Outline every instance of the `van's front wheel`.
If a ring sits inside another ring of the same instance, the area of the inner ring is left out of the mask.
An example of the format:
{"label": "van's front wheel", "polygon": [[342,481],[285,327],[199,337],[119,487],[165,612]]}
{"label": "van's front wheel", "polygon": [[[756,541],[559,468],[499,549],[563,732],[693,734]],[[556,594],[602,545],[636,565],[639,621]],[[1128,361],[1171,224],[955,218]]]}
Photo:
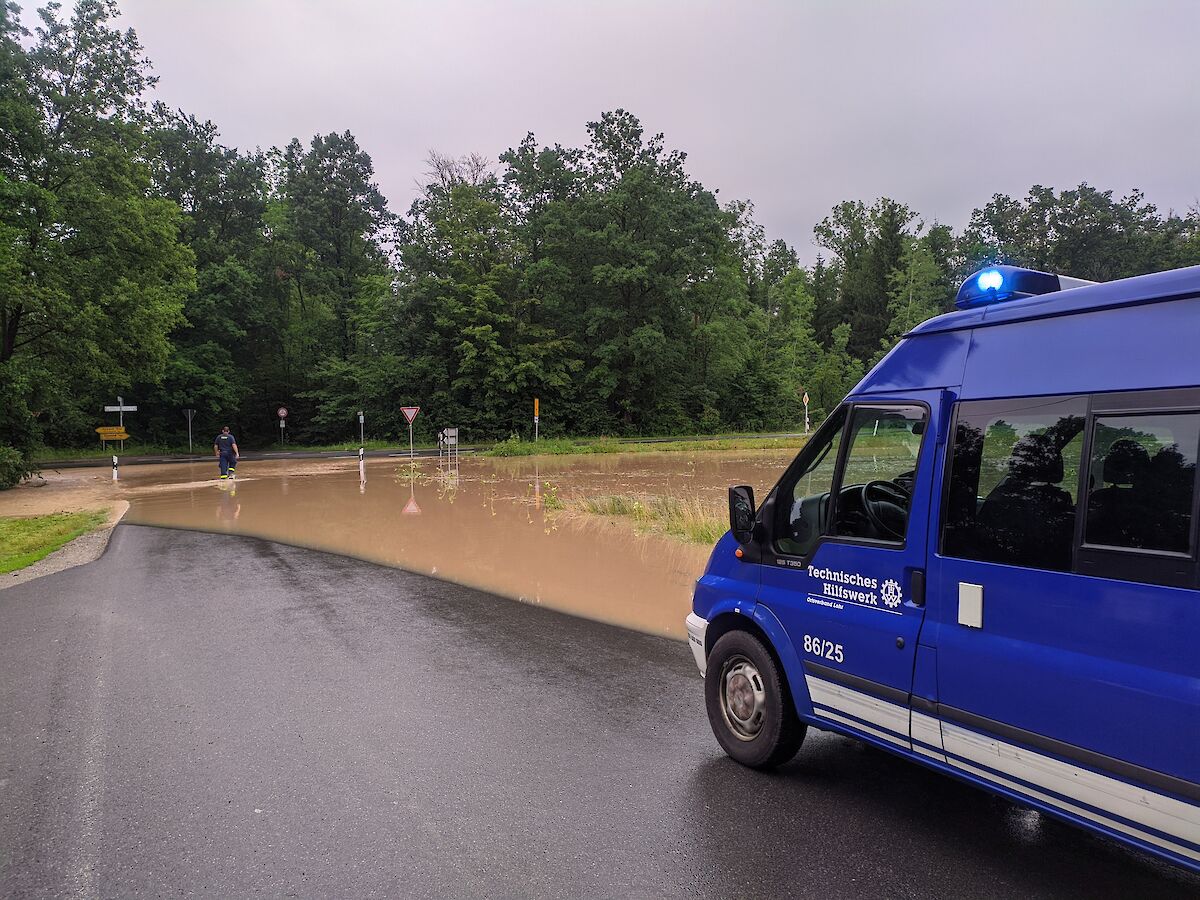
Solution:
{"label": "van's front wheel", "polygon": [[767,648],[751,633],[736,630],[723,635],[717,642],[708,658],[705,691],[708,717],[715,736],[725,751],[736,761],[753,768],[770,768],[786,762],[796,754],[805,736],[806,727],[797,717],[785,678]]}

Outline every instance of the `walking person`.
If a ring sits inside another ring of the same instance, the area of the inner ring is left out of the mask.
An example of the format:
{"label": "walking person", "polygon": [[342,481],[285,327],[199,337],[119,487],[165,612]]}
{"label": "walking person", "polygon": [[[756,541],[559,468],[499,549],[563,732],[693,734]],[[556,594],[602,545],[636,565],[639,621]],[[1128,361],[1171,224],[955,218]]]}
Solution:
{"label": "walking person", "polygon": [[221,433],[214,439],[214,453],[219,458],[220,479],[235,477],[236,465],[239,455],[239,451],[235,437],[231,434],[229,426],[223,426]]}

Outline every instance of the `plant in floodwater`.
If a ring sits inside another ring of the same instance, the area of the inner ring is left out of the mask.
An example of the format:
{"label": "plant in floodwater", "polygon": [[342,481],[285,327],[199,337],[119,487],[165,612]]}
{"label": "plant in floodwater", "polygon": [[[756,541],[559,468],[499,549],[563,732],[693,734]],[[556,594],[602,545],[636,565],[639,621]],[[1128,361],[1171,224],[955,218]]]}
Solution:
{"label": "plant in floodwater", "polygon": [[559,494],[557,485],[550,482],[543,482],[541,495],[543,508],[550,511],[557,511],[565,509],[565,505]]}
{"label": "plant in floodwater", "polygon": [[625,442],[611,438],[565,438],[543,439],[536,442],[520,440],[514,437],[498,443],[480,455],[499,457],[553,456],[591,454],[737,450],[781,449],[795,449],[803,446],[807,440],[806,436],[784,437],[780,438],[747,436],[730,438],[660,440],[641,442]]}
{"label": "plant in floodwater", "polygon": [[666,534],[692,542],[707,544],[715,543],[725,532],[728,527],[724,509],[713,503],[706,502],[695,496],[658,496],[604,495],[582,498],[574,503],[572,508],[587,514],[630,518],[641,530]]}

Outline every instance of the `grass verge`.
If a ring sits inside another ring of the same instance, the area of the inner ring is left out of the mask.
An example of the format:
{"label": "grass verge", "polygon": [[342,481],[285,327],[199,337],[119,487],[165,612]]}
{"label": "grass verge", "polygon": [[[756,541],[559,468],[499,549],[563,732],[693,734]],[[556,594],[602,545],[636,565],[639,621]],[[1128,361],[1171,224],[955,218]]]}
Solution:
{"label": "grass verge", "polygon": [[187,454],[186,450],[158,445],[125,441],[125,449],[121,449],[119,443],[111,443],[105,448],[95,446],[84,448],[42,448],[29,455],[32,462],[42,464],[65,460],[86,459],[106,459],[114,455],[126,456],[177,455]]}
{"label": "grass verge", "polygon": [[[185,448],[127,442],[123,451],[114,443],[103,449],[97,446],[86,448],[44,448],[37,451],[31,456],[33,462],[39,464],[49,464],[60,461],[83,459],[105,460],[115,454],[122,457],[143,456],[210,456],[212,452],[211,444],[198,441],[190,452]],[[280,451],[297,452],[356,452],[362,445],[368,450],[392,450],[398,452],[408,449],[406,441],[403,445],[395,440],[368,440],[363,444],[353,441],[312,445],[306,444],[291,444],[281,447],[277,444],[255,448],[241,448],[246,452],[263,453]],[[434,448],[436,444],[416,442],[414,450]]]}
{"label": "grass verge", "polygon": [[541,455],[557,455],[699,451],[783,449],[798,449],[807,442],[807,437],[759,438],[750,436],[712,439],[683,439],[636,443],[624,443],[612,438],[551,438],[535,442],[509,439],[496,444],[482,455],[497,457],[517,457]]}
{"label": "grass verge", "polygon": [[108,511],[87,510],[80,512],[28,517],[0,517],[0,574],[11,572],[33,564],[74,539],[102,525],[108,518]]}
{"label": "grass verge", "polygon": [[666,534],[691,542],[712,545],[728,530],[728,515],[726,510],[692,497],[657,496],[639,497],[628,495],[605,495],[585,498],[567,503],[568,507],[587,514],[630,518],[641,530]]}

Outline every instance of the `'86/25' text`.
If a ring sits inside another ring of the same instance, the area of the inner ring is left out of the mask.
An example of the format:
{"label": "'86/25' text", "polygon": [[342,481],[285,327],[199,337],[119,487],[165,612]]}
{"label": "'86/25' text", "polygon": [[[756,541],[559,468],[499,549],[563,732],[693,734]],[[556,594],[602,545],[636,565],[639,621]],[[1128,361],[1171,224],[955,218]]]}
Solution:
{"label": "'86/25' text", "polygon": [[820,658],[840,663],[844,662],[844,652],[842,644],[805,634],[803,638],[803,647],[805,652]]}

